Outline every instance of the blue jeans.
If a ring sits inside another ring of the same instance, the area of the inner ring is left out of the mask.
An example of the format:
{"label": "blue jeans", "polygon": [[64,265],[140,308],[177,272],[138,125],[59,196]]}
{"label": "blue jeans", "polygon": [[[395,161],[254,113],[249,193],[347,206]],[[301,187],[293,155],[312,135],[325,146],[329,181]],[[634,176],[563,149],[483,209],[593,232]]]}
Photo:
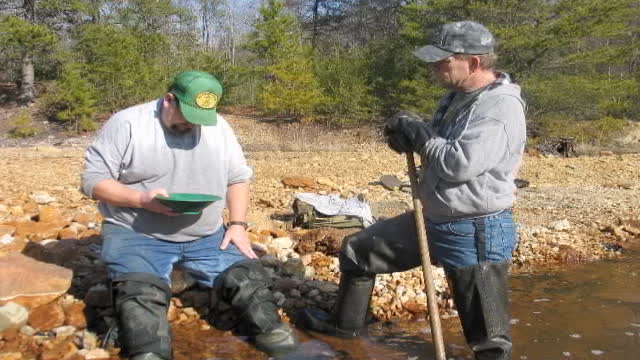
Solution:
{"label": "blue jeans", "polygon": [[225,231],[224,227],[220,227],[215,233],[189,242],[174,242],[161,240],[138,233],[130,229],[117,225],[105,222],[102,227],[103,246],[101,256],[107,266],[109,277],[113,279],[125,273],[138,272],[155,275],[170,284],[170,275],[174,264],[178,264],[191,274],[198,283],[207,287],[212,287],[214,280],[220,273],[233,264],[246,258],[233,244],[229,244],[226,250],[221,250],[220,247]]}
{"label": "blue jeans", "polygon": [[[427,223],[427,231],[430,254],[433,262],[441,264],[446,271],[486,262],[500,262],[509,261],[517,244],[517,227],[513,220],[511,210],[505,210],[499,213],[489,216],[443,223]],[[363,272],[373,274],[397,272],[405,271],[421,265],[421,259],[413,211],[377,223],[355,234],[346,237],[342,248],[340,264],[342,271],[358,273]]]}
{"label": "blue jeans", "polygon": [[497,262],[509,261],[517,245],[517,226],[513,219],[511,210],[505,210],[497,214],[479,218],[442,223],[435,224],[431,223],[427,224],[427,230],[430,247],[431,256],[436,259],[446,269],[453,269],[477,264],[484,261]]}

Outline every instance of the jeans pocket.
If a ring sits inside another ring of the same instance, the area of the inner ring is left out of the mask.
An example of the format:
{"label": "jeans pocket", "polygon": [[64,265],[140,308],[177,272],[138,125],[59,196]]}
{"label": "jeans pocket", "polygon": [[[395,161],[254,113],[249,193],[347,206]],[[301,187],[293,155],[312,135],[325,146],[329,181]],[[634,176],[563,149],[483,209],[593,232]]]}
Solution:
{"label": "jeans pocket", "polygon": [[518,236],[517,232],[518,228],[518,223],[512,222],[504,222],[500,224],[500,228],[503,241],[506,247],[512,252],[514,251],[517,245],[518,241]]}
{"label": "jeans pocket", "polygon": [[471,237],[475,236],[475,227],[471,221],[458,221],[454,222],[450,222],[446,224],[447,231],[453,234],[458,236]]}

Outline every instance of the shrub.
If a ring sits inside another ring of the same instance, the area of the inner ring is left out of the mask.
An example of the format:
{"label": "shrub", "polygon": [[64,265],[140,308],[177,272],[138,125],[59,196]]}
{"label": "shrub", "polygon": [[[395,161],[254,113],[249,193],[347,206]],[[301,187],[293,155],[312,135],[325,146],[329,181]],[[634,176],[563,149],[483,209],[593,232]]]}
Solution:
{"label": "shrub", "polygon": [[25,138],[35,136],[38,132],[36,128],[32,126],[31,121],[31,117],[28,110],[24,109],[19,112],[14,118],[12,122],[13,128],[9,133],[11,137],[16,138]]}
{"label": "shrub", "polygon": [[54,113],[55,119],[64,123],[77,132],[94,130],[98,127],[93,118],[97,112],[96,101],[97,96],[93,87],[85,79],[80,70],[80,67],[73,64],[67,64],[63,70],[59,80],[56,81],[55,85],[47,99],[48,106]]}
{"label": "shrub", "polygon": [[579,121],[556,114],[551,114],[538,119],[536,123],[537,130],[539,131],[538,136],[543,137],[574,137],[579,142],[599,145],[608,144],[613,140],[614,135],[623,130],[626,124],[626,120],[607,116],[594,121]]}
{"label": "shrub", "polygon": [[318,114],[325,118],[330,122],[342,124],[355,123],[371,118],[374,114],[380,110],[380,105],[373,96],[367,83],[367,63],[362,53],[338,52],[329,56],[316,60],[316,74],[324,95],[323,100],[317,107]]}

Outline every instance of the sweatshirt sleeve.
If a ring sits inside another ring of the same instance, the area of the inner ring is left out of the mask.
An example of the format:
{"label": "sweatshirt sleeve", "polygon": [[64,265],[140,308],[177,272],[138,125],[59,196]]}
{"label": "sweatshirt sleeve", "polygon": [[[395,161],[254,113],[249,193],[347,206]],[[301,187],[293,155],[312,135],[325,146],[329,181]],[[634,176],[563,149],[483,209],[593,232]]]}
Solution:
{"label": "sweatshirt sleeve", "polygon": [[480,108],[476,109],[475,115],[470,119],[466,129],[458,140],[447,140],[441,137],[435,137],[428,141],[421,154],[427,163],[429,171],[434,171],[437,176],[449,182],[464,182],[474,178],[494,167],[514,147],[513,140],[513,124],[524,124],[524,110],[521,102],[514,97],[506,95],[495,96],[495,101],[489,101]]}
{"label": "sweatshirt sleeve", "polygon": [[85,153],[85,163],[84,170],[81,176],[81,191],[87,196],[93,198],[93,190],[96,184],[103,180],[111,179],[118,180],[123,163],[123,159],[130,142],[130,123],[116,114],[110,119],[105,124],[98,134],[95,140],[87,149]]}
{"label": "sweatshirt sleeve", "polygon": [[237,183],[248,182],[254,172],[252,170],[248,165],[242,149],[233,131],[229,125],[225,122],[225,139],[227,144],[229,157],[227,158],[228,164],[228,185],[232,185]]}

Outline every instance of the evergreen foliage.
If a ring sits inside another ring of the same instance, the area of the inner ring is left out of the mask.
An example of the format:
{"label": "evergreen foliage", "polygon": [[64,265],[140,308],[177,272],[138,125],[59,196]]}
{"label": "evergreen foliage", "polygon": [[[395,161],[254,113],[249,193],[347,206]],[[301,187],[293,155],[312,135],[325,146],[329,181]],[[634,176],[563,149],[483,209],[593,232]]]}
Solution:
{"label": "evergreen foliage", "polygon": [[45,25],[31,23],[21,18],[14,16],[8,16],[0,20],[0,53],[6,62],[3,71],[13,73],[12,79],[16,79],[23,57],[27,54],[34,56],[43,56],[57,44],[58,40],[57,36],[50,28]]}
{"label": "evergreen foliage", "polygon": [[313,116],[316,106],[323,102],[324,98],[313,70],[310,48],[302,44],[302,36],[295,17],[283,13],[284,3],[276,0],[270,0],[260,8],[261,17],[255,27],[255,31],[251,35],[248,48],[254,51],[258,58],[266,62],[263,72],[265,80],[262,84],[258,97],[259,107],[268,114],[281,114],[309,119]]}
{"label": "evergreen foliage", "polygon": [[498,40],[499,68],[509,73],[521,84],[528,106],[529,136],[576,136],[582,140],[602,143],[621,130],[627,120],[640,121],[640,3],[636,0],[487,0],[479,1],[457,0],[406,1],[402,0],[262,1],[256,22],[236,18],[228,9],[234,8],[228,0],[185,1],[163,0],[34,0],[34,9],[0,14],[0,61],[7,65],[0,70],[0,81],[25,82],[24,60],[32,61],[36,80],[55,80],[56,90],[49,94],[54,117],[79,131],[90,129],[96,112],[110,112],[161,96],[175,72],[196,69],[212,72],[224,83],[223,105],[255,105],[265,113],[339,124],[380,120],[397,110],[411,110],[430,119],[444,91],[433,82],[428,66],[414,57],[411,52],[425,44],[443,22],[473,19],[488,26]]}
{"label": "evergreen foliage", "polygon": [[97,112],[97,95],[94,89],[83,75],[80,67],[76,64],[70,63],[65,66],[61,74],[54,87],[50,92],[49,98],[47,99],[48,107],[54,114],[54,118],[59,121],[66,123],[66,125],[77,132],[96,130],[98,125],[94,119]]}
{"label": "evergreen foliage", "polygon": [[32,121],[28,110],[23,109],[13,118],[12,123],[13,127],[9,134],[11,137],[18,138],[25,138],[34,136],[38,134],[37,129],[32,125]]}

